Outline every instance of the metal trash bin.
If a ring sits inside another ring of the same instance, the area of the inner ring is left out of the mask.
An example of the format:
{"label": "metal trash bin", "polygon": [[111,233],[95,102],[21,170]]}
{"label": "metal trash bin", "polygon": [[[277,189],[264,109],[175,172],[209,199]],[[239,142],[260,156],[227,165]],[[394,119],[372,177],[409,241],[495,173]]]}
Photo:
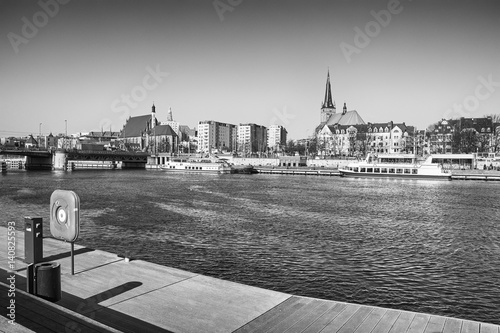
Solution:
{"label": "metal trash bin", "polygon": [[35,265],[35,270],[36,282],[35,295],[50,301],[55,302],[59,301],[61,298],[61,273],[60,264],[55,262],[47,262],[45,263],[40,263]]}

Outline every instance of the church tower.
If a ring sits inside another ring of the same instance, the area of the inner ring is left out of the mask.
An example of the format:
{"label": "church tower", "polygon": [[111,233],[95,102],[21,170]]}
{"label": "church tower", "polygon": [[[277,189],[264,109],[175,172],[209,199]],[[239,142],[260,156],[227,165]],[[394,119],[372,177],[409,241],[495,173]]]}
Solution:
{"label": "church tower", "polygon": [[172,111],[170,106],[169,109],[167,116],[167,121],[174,121],[173,118],[173,116]]}
{"label": "church tower", "polygon": [[151,117],[151,129],[155,127],[156,123],[156,117],[155,106],[153,102]]}
{"label": "church tower", "polygon": [[325,95],[324,100],[322,104],[321,111],[321,123],[326,123],[331,116],[336,113],[336,108],[333,102],[332,103],[332,98],[330,80],[329,70],[328,69],[327,77]]}

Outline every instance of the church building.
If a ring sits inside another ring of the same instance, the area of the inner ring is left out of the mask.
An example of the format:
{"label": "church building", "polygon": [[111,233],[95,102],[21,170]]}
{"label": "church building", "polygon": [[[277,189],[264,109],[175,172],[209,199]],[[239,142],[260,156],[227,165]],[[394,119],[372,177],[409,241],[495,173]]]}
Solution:
{"label": "church building", "polygon": [[321,155],[337,155],[342,154],[346,155],[353,151],[353,139],[359,131],[364,131],[365,122],[361,117],[356,110],[347,111],[347,106],[345,102],[342,111],[337,113],[335,102],[332,97],[329,71],[328,70],[324,100],[321,105],[320,123],[316,128],[315,134],[318,141],[318,147]]}
{"label": "church building", "polygon": [[151,115],[146,115],[131,117],[128,119],[122,131],[122,138],[125,145],[128,150],[147,151],[154,154],[162,152],[167,152],[172,153],[176,151],[178,144],[178,136],[170,125],[165,124],[163,125],[157,120],[155,106],[153,103]]}

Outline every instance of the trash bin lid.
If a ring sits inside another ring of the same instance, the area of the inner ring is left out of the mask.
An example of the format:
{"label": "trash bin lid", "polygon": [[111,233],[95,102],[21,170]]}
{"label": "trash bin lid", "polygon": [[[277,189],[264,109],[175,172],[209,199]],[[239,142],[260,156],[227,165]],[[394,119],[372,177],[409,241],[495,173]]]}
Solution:
{"label": "trash bin lid", "polygon": [[39,263],[34,266],[39,270],[49,270],[57,268],[60,264],[56,262],[47,262],[43,263]]}

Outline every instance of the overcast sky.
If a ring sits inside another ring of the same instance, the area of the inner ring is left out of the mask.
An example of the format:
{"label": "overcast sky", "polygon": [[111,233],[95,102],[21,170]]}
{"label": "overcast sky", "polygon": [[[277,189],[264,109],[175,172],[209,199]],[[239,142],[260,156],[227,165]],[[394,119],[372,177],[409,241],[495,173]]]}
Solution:
{"label": "overcast sky", "polygon": [[154,101],[158,119],[165,120],[170,106],[175,120],[192,128],[201,120],[213,120],[235,124],[251,122],[266,126],[277,124],[286,126],[291,139],[310,136],[320,120],[320,107],[324,94],[327,70],[330,70],[333,97],[340,111],[345,101],[349,110],[357,110],[365,122],[404,122],[422,129],[444,117],[479,117],[500,112],[500,1],[331,1],[257,1],[243,0],[189,1],[141,1],[46,0],[36,1],[0,0],[0,136],[34,134],[41,129],[43,133],[64,133],[67,122],[68,133],[105,129],[120,130],[127,117],[148,114]]}

